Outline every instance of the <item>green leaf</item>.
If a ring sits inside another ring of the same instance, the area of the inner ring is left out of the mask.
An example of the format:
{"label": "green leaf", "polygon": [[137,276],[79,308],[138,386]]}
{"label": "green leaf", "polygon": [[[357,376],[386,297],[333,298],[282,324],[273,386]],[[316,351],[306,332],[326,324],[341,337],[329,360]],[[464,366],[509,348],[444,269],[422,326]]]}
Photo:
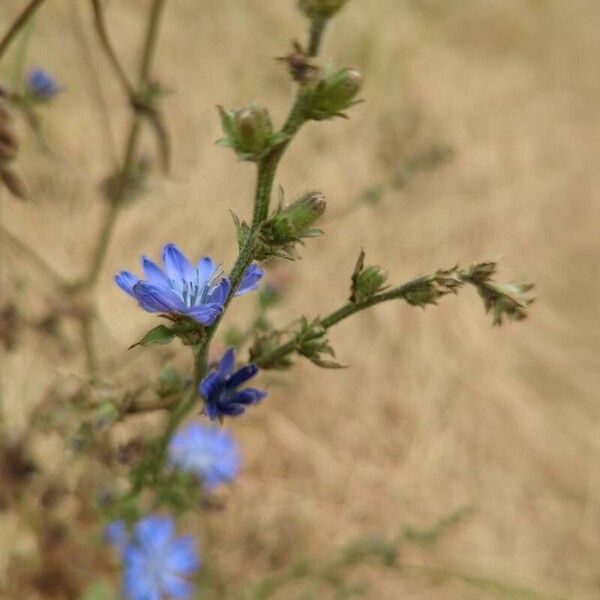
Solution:
{"label": "green leaf", "polygon": [[175,338],[175,334],[173,330],[165,325],[161,324],[148,332],[146,334],[142,339],[129,347],[131,349],[137,346],[148,346],[154,344],[168,344]]}

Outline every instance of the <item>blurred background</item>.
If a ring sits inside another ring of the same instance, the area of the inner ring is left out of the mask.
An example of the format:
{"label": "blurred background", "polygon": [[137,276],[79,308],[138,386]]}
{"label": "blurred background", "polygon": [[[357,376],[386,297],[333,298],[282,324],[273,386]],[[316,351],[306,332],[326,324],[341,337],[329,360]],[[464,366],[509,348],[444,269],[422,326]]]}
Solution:
{"label": "blurred background", "polygon": [[[471,585],[462,578],[434,578],[380,570],[362,573],[372,586],[366,597],[431,599],[534,598],[519,587],[539,589],[543,598],[594,599],[600,597],[600,171],[596,165],[600,154],[600,4],[594,0],[352,0],[328,30],[321,56],[364,73],[364,103],[352,109],[351,119],[307,124],[289,149],[277,177],[290,199],[316,187],[329,199],[324,237],[308,242],[299,261],[279,266],[268,279],[282,286],[285,301],[274,310],[273,321],[282,327],[301,315],[324,315],[347,301],[350,275],[360,248],[397,283],[438,268],[500,258],[500,280],[535,280],[537,300],[529,320],[493,329],[474,290],[467,289],[423,311],[403,303],[388,303],[341,323],[330,336],[344,370],[322,370],[300,358],[290,374],[265,373],[260,383],[271,391],[263,406],[227,423],[243,449],[244,469],[239,481],[221,499],[225,509],[187,518],[188,529],[202,528],[202,551],[210,553],[218,586],[231,589],[304,556],[320,557],[359,536],[398,531],[402,526],[427,527],[457,510],[471,511],[433,547],[409,549],[401,558],[408,564],[441,565],[453,572],[495,578],[515,586],[510,593]],[[216,104],[237,108],[255,100],[268,106],[276,124],[285,118],[294,89],[283,66],[272,59],[288,52],[292,39],[304,40],[306,24],[291,0],[180,0],[168,3],[153,75],[170,91],[163,103],[173,146],[173,171],[167,179],[153,170],[145,192],[120,217],[97,290],[100,377],[107,388],[152,378],[166,357],[186,370],[190,361],[186,348],[126,349],[156,322],[112,283],[115,271],[137,269],[141,253],[158,259],[162,245],[173,240],[192,258],[210,253],[228,269],[238,251],[230,212],[249,218],[255,170],[213,143],[221,136]],[[47,323],[48,311],[57,302],[51,283],[22,245],[33,248],[60,274],[74,279],[85,270],[105,207],[99,186],[121,155],[129,109],[93,33],[89,5],[79,0],[53,0],[34,19],[25,65],[45,67],[66,88],[41,114],[44,145],[19,115],[14,120],[22,142],[17,165],[30,193],[29,202],[16,202],[2,189],[0,203],[0,309],[17,306],[17,317],[3,317],[0,333],[1,402],[8,431],[24,431],[33,410],[58,390],[74,390],[85,378],[84,360],[72,322]],[[127,69],[134,73],[147,7],[141,0],[113,0],[106,11],[111,35]],[[16,514],[0,512],[0,580],[7,579],[16,561],[35,552],[35,543]],[[54,473],[72,464],[72,477],[93,476],[72,459],[58,434],[34,439],[35,454]],[[156,415],[127,418],[113,435],[123,441],[158,424]],[[255,299],[244,297],[229,311],[227,325],[242,326],[255,311]],[[22,9],[23,1],[7,0],[0,7],[3,28]],[[156,154],[153,134],[145,129],[143,145],[149,157]],[[4,78],[10,78],[12,52],[1,66]],[[47,597],[32,589],[18,597]]]}

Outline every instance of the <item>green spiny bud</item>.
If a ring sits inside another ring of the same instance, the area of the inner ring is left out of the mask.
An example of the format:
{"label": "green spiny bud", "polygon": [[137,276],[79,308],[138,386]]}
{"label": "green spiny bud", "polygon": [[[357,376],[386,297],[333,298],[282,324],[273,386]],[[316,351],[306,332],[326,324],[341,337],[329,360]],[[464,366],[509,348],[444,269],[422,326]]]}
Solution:
{"label": "green spiny bud", "polygon": [[323,120],[333,118],[337,116],[347,118],[344,111],[361,101],[355,99],[362,85],[362,76],[357,70],[349,68],[342,68],[337,70],[327,68],[313,90],[310,105],[307,111],[307,117],[314,120]]}
{"label": "green spiny bud", "polygon": [[384,284],[388,276],[380,267],[373,265],[365,267],[364,264],[365,252],[361,250],[351,279],[352,280],[350,301],[354,303],[359,303],[384,290],[385,288]]}
{"label": "green spiny bud", "polygon": [[384,284],[388,275],[377,266],[372,265],[366,267],[358,276],[356,280],[356,302],[361,302],[361,301],[369,298],[380,291],[384,288]]}
{"label": "green spiny bud", "polygon": [[270,150],[287,139],[287,135],[273,132],[273,126],[267,109],[258,105],[254,104],[238,110],[226,111],[222,107],[218,107],[220,114],[222,127],[225,137],[217,142],[222,145],[232,147],[236,152],[241,160],[258,161]]}
{"label": "green spiny bud", "polygon": [[264,223],[261,229],[261,236],[264,242],[271,245],[284,246],[297,242],[302,238],[315,237],[323,233],[313,226],[323,214],[326,207],[326,203],[323,194],[316,191],[312,191],[305,194],[288,206],[280,206],[276,212]]}
{"label": "green spiny bud", "polygon": [[298,4],[299,9],[311,19],[318,19],[329,18],[339,11],[349,0],[299,0]]}

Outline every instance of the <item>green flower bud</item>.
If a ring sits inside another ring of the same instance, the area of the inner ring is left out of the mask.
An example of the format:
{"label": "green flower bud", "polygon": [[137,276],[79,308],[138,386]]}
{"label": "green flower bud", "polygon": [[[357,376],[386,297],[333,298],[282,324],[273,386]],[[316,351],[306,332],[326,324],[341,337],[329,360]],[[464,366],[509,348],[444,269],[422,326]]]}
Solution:
{"label": "green flower bud", "polygon": [[384,286],[387,279],[387,275],[380,267],[373,265],[365,267],[364,262],[365,255],[363,250],[361,250],[351,279],[351,292],[350,301],[354,303],[359,303],[384,290],[386,286]]}
{"label": "green flower bud", "polygon": [[343,112],[361,101],[355,99],[362,85],[362,76],[356,69],[344,68],[336,70],[330,68],[325,70],[324,74],[315,86],[307,113],[308,118],[315,120],[323,120],[332,118],[337,116],[347,118]]}
{"label": "green flower bud", "polygon": [[299,0],[298,4],[299,9],[311,19],[318,19],[329,18],[339,11],[347,2],[349,0]]}
{"label": "green flower bud", "polygon": [[326,207],[324,196],[319,192],[313,191],[305,194],[288,206],[281,206],[263,225],[261,229],[261,236],[264,242],[270,245],[287,246],[303,238],[315,237],[323,233],[313,226],[323,214]]}
{"label": "green flower bud", "polygon": [[388,275],[377,266],[371,265],[373,266],[368,266],[356,277],[356,290],[355,292],[356,302],[360,302],[369,298],[383,289],[387,276]]}
{"label": "green flower bud", "polygon": [[274,133],[272,123],[267,109],[254,104],[238,110],[226,111],[222,107],[218,107],[220,114],[222,127],[225,137],[217,142],[221,145],[232,147],[236,152],[241,160],[258,161],[270,150],[281,143],[288,137],[284,134]]}

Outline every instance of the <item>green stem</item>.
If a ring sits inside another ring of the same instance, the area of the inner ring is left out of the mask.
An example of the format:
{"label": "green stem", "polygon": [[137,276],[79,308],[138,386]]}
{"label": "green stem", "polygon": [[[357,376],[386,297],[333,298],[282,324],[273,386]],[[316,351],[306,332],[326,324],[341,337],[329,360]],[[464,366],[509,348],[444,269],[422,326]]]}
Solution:
{"label": "green stem", "polygon": [[[354,303],[348,303],[320,320],[320,324],[327,330],[343,320],[356,313],[383,302],[402,298],[412,291],[420,289],[422,285],[430,281],[430,276],[423,276],[414,279],[400,286],[386,292],[375,295],[362,302]],[[255,358],[253,362],[259,366],[269,365],[294,352],[298,346],[297,339],[293,339],[278,348]]]}
{"label": "green stem", "polygon": [[[161,443],[166,446],[175,428],[197,402],[197,386],[206,373],[207,356],[211,341],[232,298],[241,281],[244,273],[254,258],[256,245],[256,238],[262,224],[268,216],[273,186],[279,164],[292,139],[306,120],[305,113],[310,97],[306,88],[301,86],[298,91],[287,118],[281,130],[287,136],[286,141],[275,148],[258,163],[251,231],[248,240],[240,251],[229,275],[231,290],[223,311],[214,323],[207,328],[195,359],[194,375],[194,384],[190,393],[173,411]],[[309,45],[313,50],[315,56],[318,51],[323,32],[323,28],[317,33],[311,28]]]}
{"label": "green stem", "polygon": [[314,57],[318,54],[323,36],[328,20],[329,19],[317,18],[311,21],[311,25],[309,41],[307,52],[309,57]]}
{"label": "green stem", "polygon": [[[103,266],[121,207],[127,193],[130,178],[136,162],[140,137],[142,116],[134,112],[130,125],[125,154],[117,183],[117,187],[114,198],[106,214],[97,239],[90,268],[87,276],[84,281],[83,288],[92,289],[97,282]],[[154,0],[152,5],[145,37],[145,42],[139,72],[138,81],[139,92],[147,86],[151,65],[155,55],[161,18],[166,0]]]}
{"label": "green stem", "polygon": [[94,16],[94,24],[101,44],[108,60],[125,91],[130,98],[134,98],[135,92],[133,86],[130,82],[125,71],[120,62],[109,37],[104,16],[104,11],[100,0],[92,0],[92,5]]}
{"label": "green stem", "polygon": [[39,7],[43,4],[44,0],[31,0],[29,4],[25,8],[19,15],[9,28],[3,37],[0,41],[0,59],[1,59],[13,40],[19,32],[29,21],[33,16]]}

